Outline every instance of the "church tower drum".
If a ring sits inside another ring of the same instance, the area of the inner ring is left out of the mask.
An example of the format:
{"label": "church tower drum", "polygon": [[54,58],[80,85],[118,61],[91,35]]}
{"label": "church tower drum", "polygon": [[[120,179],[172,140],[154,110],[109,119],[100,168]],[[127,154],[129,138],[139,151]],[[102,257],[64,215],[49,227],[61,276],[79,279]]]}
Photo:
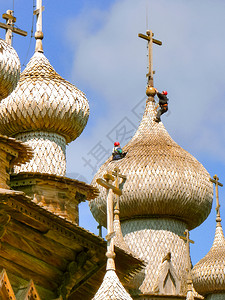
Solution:
{"label": "church tower drum", "polygon": [[[184,233],[186,229],[190,230],[200,225],[208,216],[212,205],[213,189],[212,184],[209,180],[210,176],[204,167],[190,154],[173,141],[162,123],[155,122],[156,113],[154,97],[156,93],[153,84],[153,73],[149,64],[146,108],[141,122],[134,136],[122,150],[127,153],[124,159],[112,162],[111,157],[104,163],[95,176],[92,183],[96,184],[96,178],[100,177],[107,171],[111,171],[117,166],[127,178],[123,188],[123,193],[120,199],[120,210],[121,226],[125,241],[133,252],[148,263],[144,275],[136,278],[130,288],[135,290],[134,294],[151,295],[167,299],[165,295],[186,297],[187,291],[187,252],[184,240],[180,238]],[[106,221],[106,191],[99,186],[100,196],[90,202],[90,208],[95,219],[105,227]],[[149,42],[149,55],[151,57],[152,33],[148,31],[146,38]],[[195,292],[195,297],[199,300],[199,295]]]}

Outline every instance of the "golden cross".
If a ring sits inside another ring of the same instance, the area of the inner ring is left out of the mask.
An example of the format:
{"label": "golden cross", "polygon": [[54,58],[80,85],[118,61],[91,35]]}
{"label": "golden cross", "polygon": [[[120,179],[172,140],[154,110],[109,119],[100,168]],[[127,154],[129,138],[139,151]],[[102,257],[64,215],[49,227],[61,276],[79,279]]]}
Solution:
{"label": "golden cross", "polygon": [[210,181],[215,184],[216,196],[216,204],[217,204],[216,208],[217,214],[217,218],[219,218],[218,221],[221,221],[220,216],[220,208],[219,199],[218,186],[224,187],[223,186],[223,184],[219,182],[219,179],[217,175],[214,175],[212,180],[212,178],[210,178]]}
{"label": "golden cross", "polygon": [[27,36],[27,32],[20,29],[14,27],[14,23],[16,22],[16,18],[13,15],[13,11],[11,10],[7,10],[7,12],[2,15],[3,19],[7,20],[6,21],[6,24],[0,22],[0,28],[2,28],[6,30],[6,32],[5,39],[7,43],[11,45],[12,43],[12,33],[15,33],[23,36]]}
{"label": "golden cross", "polygon": [[161,46],[162,44],[162,42],[153,38],[154,34],[151,30],[147,30],[146,33],[148,35],[146,35],[139,33],[138,35],[139,37],[144,39],[148,41],[148,45],[149,67],[149,71],[147,75],[146,73],[146,77],[148,77],[148,86],[153,87],[153,73],[154,75],[153,66],[153,43],[154,43]]}

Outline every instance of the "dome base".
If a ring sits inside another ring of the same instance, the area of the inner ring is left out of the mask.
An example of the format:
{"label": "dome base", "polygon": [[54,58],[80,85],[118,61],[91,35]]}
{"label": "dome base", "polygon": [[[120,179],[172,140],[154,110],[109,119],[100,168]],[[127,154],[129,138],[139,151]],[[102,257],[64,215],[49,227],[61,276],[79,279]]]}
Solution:
{"label": "dome base", "polygon": [[34,154],[33,159],[29,162],[14,169],[14,173],[27,172],[33,172],[46,173],[55,175],[64,176],[66,172],[66,142],[65,138],[55,133],[45,132],[30,132],[18,134],[15,138],[27,143],[31,147],[33,148]]}
{"label": "dome base", "polygon": [[[184,236],[184,232],[187,226],[184,222],[177,220],[162,218],[153,218],[151,219],[137,219],[121,222],[121,227],[125,241],[131,250],[141,259],[147,261],[147,266],[145,270],[145,276],[143,281],[138,280],[133,282],[133,288],[138,289],[144,294],[148,294],[148,293],[160,295],[158,287],[160,286],[160,280],[163,280],[162,271],[163,264],[169,252],[171,254],[171,268],[174,270],[169,272],[172,274],[172,280],[180,280],[180,290],[178,293],[175,288],[173,294],[181,296],[185,295],[187,290],[186,283],[186,275],[187,261],[186,244],[179,236]],[[166,274],[165,279],[166,281]]]}

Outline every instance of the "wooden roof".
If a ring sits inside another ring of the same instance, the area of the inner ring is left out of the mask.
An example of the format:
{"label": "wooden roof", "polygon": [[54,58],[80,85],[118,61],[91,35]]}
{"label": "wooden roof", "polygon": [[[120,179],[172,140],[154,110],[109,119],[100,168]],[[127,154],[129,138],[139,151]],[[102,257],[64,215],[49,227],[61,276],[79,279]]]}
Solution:
{"label": "wooden roof", "polygon": [[18,174],[12,174],[11,176],[11,180],[10,185],[12,188],[16,188],[22,185],[27,185],[29,180],[36,179],[44,181],[46,184],[48,181],[65,184],[70,187],[74,187],[79,190],[80,190],[81,194],[83,192],[86,197],[84,200],[89,200],[93,199],[98,196],[99,192],[98,188],[81,181],[78,180],[52,174],[38,173],[39,172],[31,173],[25,172],[21,172]]}
{"label": "wooden roof", "polygon": [[[60,295],[68,296],[70,295],[69,299],[90,299],[93,297],[100,285],[105,272],[106,256],[105,258],[106,243],[103,239],[74,224],[47,211],[36,204],[22,192],[0,189],[0,235],[1,239],[0,260],[0,266],[6,270],[15,293],[26,282],[33,280],[41,299],[53,299]],[[142,262],[116,247],[116,257],[117,273],[122,283],[144,266]]]}

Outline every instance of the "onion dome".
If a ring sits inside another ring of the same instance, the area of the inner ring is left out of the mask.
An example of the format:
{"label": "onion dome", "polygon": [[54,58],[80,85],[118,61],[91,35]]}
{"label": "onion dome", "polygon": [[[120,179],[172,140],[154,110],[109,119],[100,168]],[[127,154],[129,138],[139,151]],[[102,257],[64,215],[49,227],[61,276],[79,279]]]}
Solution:
{"label": "onion dome", "polygon": [[[202,259],[196,264],[192,270],[192,277],[194,286],[197,292],[203,295],[214,294],[222,295],[220,299],[225,299],[225,240],[223,230],[221,225],[221,221],[219,209],[219,202],[217,202],[217,215],[216,222],[217,222],[214,240],[213,244],[210,250],[203,259]],[[214,178],[218,178],[215,174]],[[218,190],[217,193],[218,196]]]}
{"label": "onion dome", "polygon": [[88,102],[84,94],[73,85],[61,77],[53,68],[42,52],[35,52],[24,71],[22,72],[20,80],[16,89],[10,96],[1,103],[0,110],[0,133],[9,136],[15,136],[20,133],[25,132],[41,131],[54,132],[64,137],[67,143],[71,142],[79,136],[83,130],[87,122],[89,114],[89,107]]}
{"label": "onion dome", "polygon": [[14,48],[6,42],[4,40],[0,39],[0,90],[0,101],[8,96],[15,88],[19,80],[20,76],[20,63],[19,58]]}
{"label": "onion dome", "polygon": [[0,134],[11,136],[29,144],[34,150],[34,157],[30,162],[14,170],[16,173],[23,172],[36,172],[64,176],[66,172],[66,144],[76,139],[81,133],[86,125],[89,115],[89,104],[84,94],[73,85],[61,77],[53,68],[43,53],[42,41],[43,37],[42,26],[42,1],[37,1],[36,12],[37,20],[35,36],[36,42],[35,53],[22,73],[20,80],[14,92],[0,103]]}
{"label": "onion dome", "polygon": [[[96,179],[103,176],[106,171],[111,171],[117,166],[127,178],[123,188],[123,193],[120,199],[120,216],[121,222],[127,219],[160,216],[179,219],[185,222],[190,230],[201,224],[207,217],[212,207],[213,189],[212,184],[209,180],[209,175],[205,168],[190,154],[175,143],[166,130],[162,122],[158,123],[154,121],[156,114],[154,95],[147,90],[148,99],[146,103],[146,108],[141,122],[137,131],[131,140],[123,149],[123,152],[127,152],[126,156],[122,159],[113,162],[111,157],[104,163],[96,174],[93,179],[92,184],[96,185]],[[100,223],[105,226],[106,222],[106,193],[105,189],[99,186],[100,193],[98,197],[90,202],[90,208],[95,219]]]}

